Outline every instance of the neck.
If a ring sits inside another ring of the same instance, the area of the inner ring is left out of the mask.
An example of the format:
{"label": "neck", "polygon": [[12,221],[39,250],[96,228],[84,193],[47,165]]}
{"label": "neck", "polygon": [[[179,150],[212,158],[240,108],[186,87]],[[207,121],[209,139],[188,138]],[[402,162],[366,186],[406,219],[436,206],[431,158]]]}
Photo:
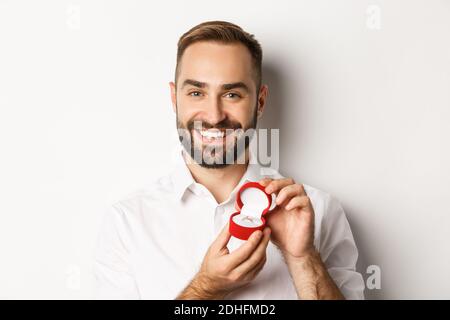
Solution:
{"label": "neck", "polygon": [[232,191],[238,184],[247,169],[248,163],[248,149],[246,149],[242,156],[244,157],[245,161],[242,165],[243,160],[236,161],[237,163],[226,166],[222,168],[205,168],[194,162],[188,155],[183,152],[184,159],[195,181],[205,186],[212,194],[217,202],[221,203],[226,200]]}

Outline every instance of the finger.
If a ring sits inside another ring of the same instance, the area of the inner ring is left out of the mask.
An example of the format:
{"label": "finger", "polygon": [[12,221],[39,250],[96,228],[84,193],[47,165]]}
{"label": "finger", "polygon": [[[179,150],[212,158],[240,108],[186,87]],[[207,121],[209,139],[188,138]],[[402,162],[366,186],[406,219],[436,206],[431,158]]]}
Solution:
{"label": "finger", "polygon": [[267,259],[267,256],[264,256],[264,257],[250,272],[249,271],[245,277],[245,278],[248,282],[248,280],[253,280],[257,275],[263,268],[266,263]]}
{"label": "finger", "polygon": [[297,184],[291,184],[281,189],[278,194],[276,198],[276,203],[277,205],[281,205],[284,201],[288,200],[293,197],[302,195],[303,193],[303,189],[301,185]]}
{"label": "finger", "polygon": [[267,186],[266,185],[265,191],[270,194],[272,193],[276,193],[283,188],[287,186],[295,183],[293,179],[291,178],[282,178],[284,179],[279,179],[271,181]]}
{"label": "finger", "polygon": [[264,265],[266,258],[266,251],[268,243],[270,239],[270,235],[271,233],[270,228],[266,227],[264,231],[264,235],[262,240],[260,244],[259,244],[257,248],[248,259],[239,265],[234,271],[240,274],[247,275],[254,272],[262,265]]}
{"label": "finger", "polygon": [[244,261],[234,270],[240,274],[246,274],[253,270],[266,256],[266,250],[270,237],[271,232],[270,228],[266,227],[263,233],[263,238],[257,247],[247,260]]}
{"label": "finger", "polygon": [[272,181],[273,181],[273,179],[268,177],[267,177],[265,178],[264,178],[258,182],[260,184],[265,187]]}
{"label": "finger", "polygon": [[294,197],[289,201],[285,207],[286,210],[293,210],[291,209],[299,208],[308,207],[310,203],[309,197],[307,196],[298,196]]}
{"label": "finger", "polygon": [[218,252],[226,247],[231,236],[229,232],[229,221],[223,228],[213,243],[212,242],[211,248],[213,251]]}
{"label": "finger", "polygon": [[243,244],[237,249],[227,256],[228,261],[230,269],[233,269],[247,259],[252,253],[261,241],[263,233],[259,229],[258,231],[253,232],[247,241]]}

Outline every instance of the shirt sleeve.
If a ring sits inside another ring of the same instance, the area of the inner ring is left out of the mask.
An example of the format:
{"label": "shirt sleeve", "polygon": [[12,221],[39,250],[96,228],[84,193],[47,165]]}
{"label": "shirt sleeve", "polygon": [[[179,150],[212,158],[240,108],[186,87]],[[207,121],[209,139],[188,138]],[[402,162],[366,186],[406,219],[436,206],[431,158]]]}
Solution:
{"label": "shirt sleeve", "polygon": [[347,219],[344,211],[338,200],[331,196],[329,196],[326,206],[325,214],[321,226],[321,238],[319,251],[322,259],[330,275],[333,279],[346,299],[355,300],[364,299],[364,281],[362,275],[356,271],[356,265],[358,257],[358,251]]}
{"label": "shirt sleeve", "polygon": [[94,295],[96,299],[113,300],[121,299],[125,300],[136,299],[140,299],[140,297],[130,265],[129,258],[129,246],[126,237],[126,232],[123,212],[115,206],[111,206],[105,213],[102,220],[96,246],[93,271],[95,280]]}

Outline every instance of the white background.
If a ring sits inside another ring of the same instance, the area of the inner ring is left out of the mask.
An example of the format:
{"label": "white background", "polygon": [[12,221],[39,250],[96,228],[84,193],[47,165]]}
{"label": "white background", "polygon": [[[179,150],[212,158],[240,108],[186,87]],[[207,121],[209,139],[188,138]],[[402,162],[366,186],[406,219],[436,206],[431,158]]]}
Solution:
{"label": "white background", "polygon": [[366,290],[366,296],[373,299],[450,298],[450,169],[449,139],[450,133],[450,0],[404,1],[174,1],[0,1],[0,298],[90,298],[92,294],[92,257],[99,220],[106,206],[150,182],[171,166],[171,153],[176,142],[175,118],[170,105],[168,81],[173,80],[177,39],[195,24],[208,20],[228,20],[255,34],[264,48],[264,77],[270,88],[270,97],[262,127],[280,128],[281,147],[280,170],[282,174],[331,193],[341,201],[348,215],[360,253],[359,269],[367,279],[366,267],[378,265],[382,271],[381,290]]}

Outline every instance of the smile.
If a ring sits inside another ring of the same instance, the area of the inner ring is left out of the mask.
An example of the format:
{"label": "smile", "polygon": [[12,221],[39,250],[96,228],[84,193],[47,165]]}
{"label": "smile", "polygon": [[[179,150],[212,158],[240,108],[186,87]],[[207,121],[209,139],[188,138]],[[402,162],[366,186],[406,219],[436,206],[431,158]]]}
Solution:
{"label": "smile", "polygon": [[233,130],[229,130],[225,131],[226,130],[213,129],[209,129],[197,130],[195,129],[193,130],[195,134],[202,142],[209,143],[213,142],[218,143],[222,143],[226,141],[224,140],[234,132]]}
{"label": "smile", "polygon": [[218,139],[216,138],[222,138],[225,136],[225,132],[220,130],[214,130],[208,129],[210,130],[203,130],[199,131],[202,137]]}

